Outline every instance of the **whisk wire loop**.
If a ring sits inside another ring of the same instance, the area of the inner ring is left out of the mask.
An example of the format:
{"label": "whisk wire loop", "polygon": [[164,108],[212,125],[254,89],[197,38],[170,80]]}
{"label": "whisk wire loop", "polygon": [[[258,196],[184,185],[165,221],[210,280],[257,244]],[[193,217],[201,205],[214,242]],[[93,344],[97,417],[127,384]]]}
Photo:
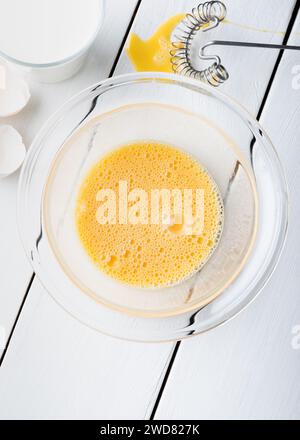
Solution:
{"label": "whisk wire loop", "polygon": [[187,14],[175,36],[172,44],[173,48],[170,52],[172,66],[175,73],[191,76],[211,85],[216,87],[225,82],[229,77],[227,70],[221,63],[220,57],[216,55],[205,55],[205,49],[213,45],[243,47],[249,47],[275,49],[300,50],[300,46],[276,44],[230,41],[224,41],[216,40],[206,43],[199,51],[199,57],[203,60],[213,60],[213,64],[207,68],[202,70],[196,70],[193,66],[191,60],[191,48],[193,40],[197,32],[201,31],[205,32],[219,25],[226,15],[226,6],[220,1],[209,1],[198,5],[192,12]]}
{"label": "whisk wire loop", "polygon": [[221,1],[210,1],[200,4],[191,10],[193,11],[187,14],[174,37],[174,40],[172,44],[173,48],[171,51],[171,61],[174,72],[192,77],[214,86],[218,86],[228,79],[229,75],[225,68],[221,65],[221,61],[219,57],[215,55],[204,55],[200,58],[207,60],[214,60],[213,64],[207,68],[202,70],[198,70],[193,67],[191,60],[191,48],[194,37],[198,31],[207,31],[219,25],[220,21],[224,19],[226,15],[226,7]]}

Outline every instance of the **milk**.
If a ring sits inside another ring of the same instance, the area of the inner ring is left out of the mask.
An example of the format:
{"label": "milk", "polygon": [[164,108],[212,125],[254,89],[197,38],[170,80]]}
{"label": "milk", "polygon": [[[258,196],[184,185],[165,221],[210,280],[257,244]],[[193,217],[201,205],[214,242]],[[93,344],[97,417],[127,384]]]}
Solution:
{"label": "milk", "polygon": [[[103,18],[103,1],[99,0],[0,0],[0,53],[6,58],[17,63],[36,68],[53,69],[54,65],[65,65],[65,74],[69,75],[82,64],[79,59],[86,51],[94,40],[96,36]],[[70,66],[70,61],[75,62]]]}

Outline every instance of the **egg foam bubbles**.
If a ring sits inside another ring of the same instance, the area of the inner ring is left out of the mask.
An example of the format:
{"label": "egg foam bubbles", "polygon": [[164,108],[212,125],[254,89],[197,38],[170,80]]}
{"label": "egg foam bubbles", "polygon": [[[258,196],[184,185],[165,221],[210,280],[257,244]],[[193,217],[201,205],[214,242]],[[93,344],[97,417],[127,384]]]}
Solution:
{"label": "egg foam bubbles", "polygon": [[[223,203],[216,183],[200,163],[182,150],[163,143],[143,141],[124,145],[110,152],[93,165],[81,183],[76,201],[75,216],[77,234],[82,246],[93,263],[105,274],[122,283],[138,287],[155,288],[175,284],[191,276],[205,264],[217,245],[221,235],[223,224]],[[170,192],[169,204],[166,209],[161,190]],[[174,189],[181,190],[182,198],[178,208],[174,194]],[[190,201],[191,217],[186,215],[186,199]],[[201,194],[201,210],[197,210],[198,206],[197,191]],[[126,203],[120,199],[120,194],[125,192]],[[158,214],[152,208],[158,208]]]}

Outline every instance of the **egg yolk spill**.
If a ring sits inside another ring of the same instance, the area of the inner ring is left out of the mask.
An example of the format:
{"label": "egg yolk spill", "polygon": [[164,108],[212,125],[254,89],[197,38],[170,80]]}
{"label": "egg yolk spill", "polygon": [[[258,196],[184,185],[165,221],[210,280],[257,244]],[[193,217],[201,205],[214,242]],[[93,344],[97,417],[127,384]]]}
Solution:
{"label": "egg yolk spill", "polygon": [[[221,197],[215,183],[204,168],[194,159],[184,152],[172,146],[153,142],[141,142],[123,146],[109,153],[93,166],[84,179],[80,187],[76,202],[75,219],[79,238],[86,252],[97,267],[107,275],[125,284],[142,287],[157,287],[176,283],[191,275],[202,266],[215,248],[221,235],[223,220],[223,206]],[[98,224],[96,213],[99,206],[97,195],[100,189],[113,189],[117,194],[120,181],[128,181],[128,192],[137,188],[141,188],[150,194],[153,189],[172,189],[177,188],[202,189],[204,193],[204,223],[201,235],[185,234],[184,224],[152,224],[150,220],[148,224],[119,224]]]}
{"label": "egg yolk spill", "polygon": [[128,56],[136,71],[159,71],[172,73],[173,71],[171,62],[170,51],[172,47],[171,39],[172,33],[176,27],[184,18],[187,14],[177,14],[158,27],[155,33],[147,40],[142,40],[136,33],[131,33],[126,50]]}

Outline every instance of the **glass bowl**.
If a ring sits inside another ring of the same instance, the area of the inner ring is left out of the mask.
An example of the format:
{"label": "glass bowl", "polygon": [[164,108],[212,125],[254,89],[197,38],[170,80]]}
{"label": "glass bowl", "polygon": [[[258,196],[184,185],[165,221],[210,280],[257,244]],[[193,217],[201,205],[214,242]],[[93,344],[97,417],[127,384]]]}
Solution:
{"label": "glass bowl", "polygon": [[[125,75],[108,79],[85,90],[66,103],[45,125],[35,139],[29,151],[20,176],[18,203],[18,215],[21,237],[34,269],[44,286],[58,303],[80,321],[104,333],[131,340],[152,341],[176,340],[206,331],[228,320],[245,307],[259,292],[275,268],[284,242],[287,226],[287,189],[282,169],[272,144],[256,120],[229,97],[195,80],[173,75],[158,73],[141,73]],[[167,143],[182,149],[200,161],[217,183],[224,205],[224,227],[218,246],[205,265],[192,276],[175,285],[157,289],[136,288],[119,283],[102,274],[87,257],[77,237],[74,218],[74,209],[79,186],[88,169],[105,154],[122,144],[147,140]]]}

